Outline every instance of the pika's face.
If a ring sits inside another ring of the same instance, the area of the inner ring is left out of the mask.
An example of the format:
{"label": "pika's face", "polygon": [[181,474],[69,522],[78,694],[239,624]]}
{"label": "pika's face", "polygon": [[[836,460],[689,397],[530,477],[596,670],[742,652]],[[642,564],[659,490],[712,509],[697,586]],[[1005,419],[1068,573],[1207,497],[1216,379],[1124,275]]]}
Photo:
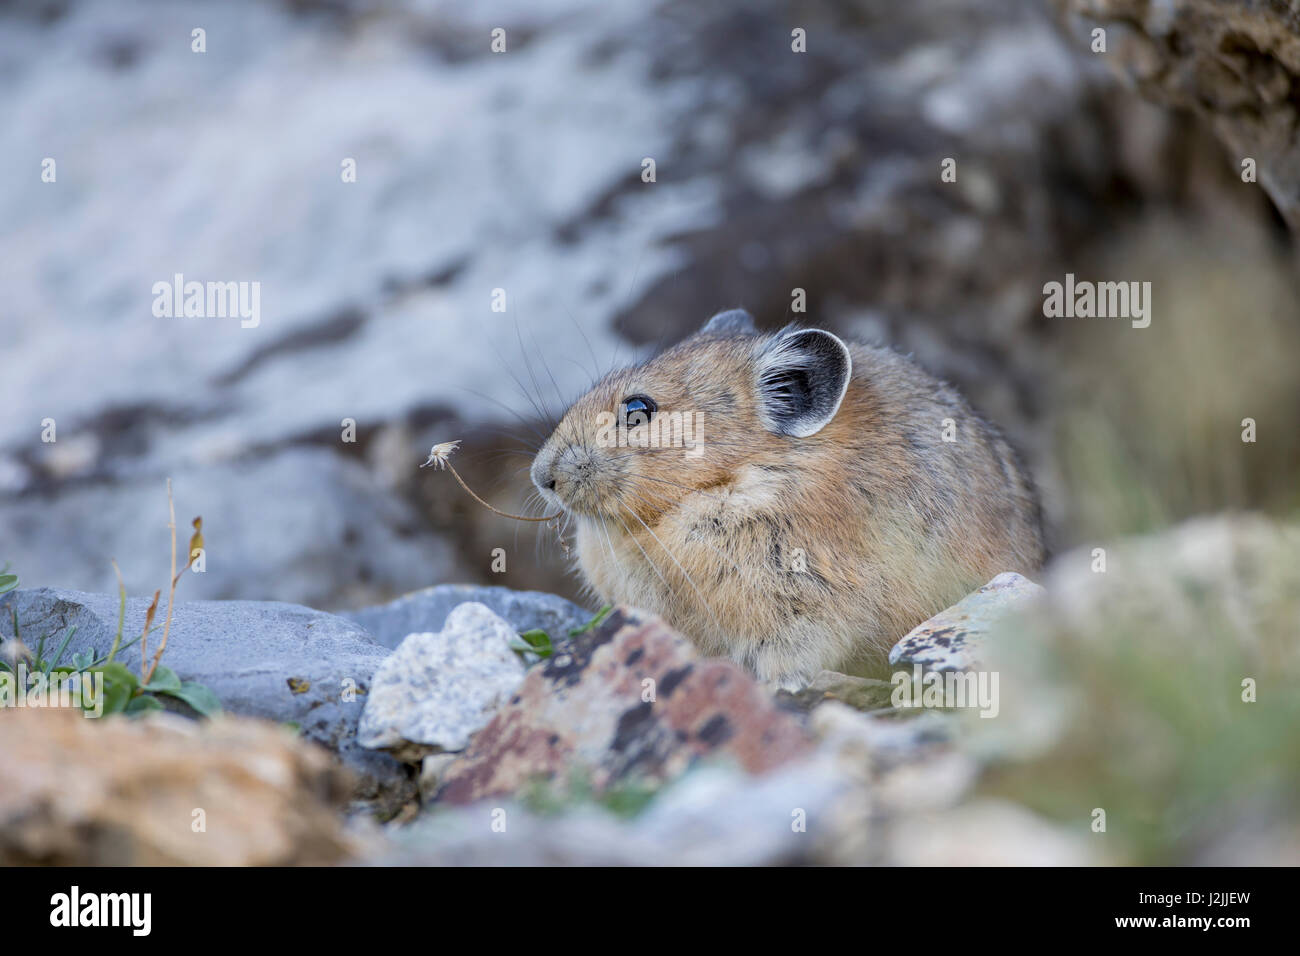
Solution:
{"label": "pika's face", "polygon": [[639,521],[650,527],[689,496],[726,484],[744,463],[771,454],[773,442],[812,435],[834,416],[847,386],[851,363],[847,347],[833,335],[817,330],[794,330],[774,336],[758,335],[748,315],[738,310],[716,316],[699,333],[643,365],[610,373],[570,408],[536,456],[530,477],[545,500],[574,514],[635,528]]}

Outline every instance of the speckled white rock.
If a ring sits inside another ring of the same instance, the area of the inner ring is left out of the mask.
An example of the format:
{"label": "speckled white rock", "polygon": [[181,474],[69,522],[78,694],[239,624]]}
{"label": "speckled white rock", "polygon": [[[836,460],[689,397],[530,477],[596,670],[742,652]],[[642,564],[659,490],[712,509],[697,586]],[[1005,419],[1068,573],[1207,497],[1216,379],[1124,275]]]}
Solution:
{"label": "speckled white rock", "polygon": [[376,670],[358,729],[358,740],[364,747],[388,749],[404,759],[416,759],[428,753],[464,750],[473,734],[483,727],[523,680],[527,668],[510,647],[518,634],[512,626],[481,603],[466,602],[453,609],[439,633],[410,633]]}
{"label": "speckled white rock", "polygon": [[895,645],[889,655],[889,664],[908,666],[918,664],[927,670],[942,671],[958,671],[978,668],[980,663],[984,640],[990,628],[1012,609],[1043,592],[1043,588],[1017,573],[1005,571],[957,603],[917,626]]}

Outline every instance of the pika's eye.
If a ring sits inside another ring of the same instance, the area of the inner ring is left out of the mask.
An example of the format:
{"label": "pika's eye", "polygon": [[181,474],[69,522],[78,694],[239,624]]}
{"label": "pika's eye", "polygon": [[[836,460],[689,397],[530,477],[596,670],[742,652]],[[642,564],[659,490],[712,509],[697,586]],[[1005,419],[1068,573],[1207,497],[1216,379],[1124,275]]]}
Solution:
{"label": "pika's eye", "polygon": [[657,410],[657,404],[650,397],[643,395],[633,395],[624,399],[621,406],[621,413],[628,429],[639,425],[648,424]]}

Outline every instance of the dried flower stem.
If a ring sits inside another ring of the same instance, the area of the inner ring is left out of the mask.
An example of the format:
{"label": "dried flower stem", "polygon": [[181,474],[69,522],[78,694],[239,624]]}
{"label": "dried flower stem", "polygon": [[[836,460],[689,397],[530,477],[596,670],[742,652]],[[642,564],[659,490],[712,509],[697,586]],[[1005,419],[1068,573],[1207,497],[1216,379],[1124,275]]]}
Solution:
{"label": "dried flower stem", "polygon": [[119,591],[119,613],[116,634],[105,662],[112,663],[120,646],[123,633],[126,604],[126,591],[122,575],[115,559],[110,559],[118,581]]}
{"label": "dried flower stem", "polygon": [[563,510],[551,515],[539,517],[521,516],[500,510],[481,498],[469,487],[449,461],[450,456],[460,444],[460,439],[436,445],[431,449],[428,460],[419,467],[423,468],[431,465],[436,468],[449,470],[460,485],[475,501],[497,515],[516,520],[532,522],[546,522],[554,520],[563,515]]}
{"label": "dried flower stem", "polygon": [[[173,608],[175,591],[180,576],[192,563],[194,559],[192,553],[190,559],[180,573],[176,573],[176,531],[174,507],[170,478],[166,481],[169,505],[169,527],[171,535],[171,556],[169,594],[162,638],[146,674],[143,673],[144,643],[142,639],[142,685],[148,685],[159,663],[167,644]],[[159,596],[156,592],[154,599],[155,608]],[[148,630],[148,623],[146,623],[146,635]],[[153,615],[151,613],[147,616],[151,619]]]}

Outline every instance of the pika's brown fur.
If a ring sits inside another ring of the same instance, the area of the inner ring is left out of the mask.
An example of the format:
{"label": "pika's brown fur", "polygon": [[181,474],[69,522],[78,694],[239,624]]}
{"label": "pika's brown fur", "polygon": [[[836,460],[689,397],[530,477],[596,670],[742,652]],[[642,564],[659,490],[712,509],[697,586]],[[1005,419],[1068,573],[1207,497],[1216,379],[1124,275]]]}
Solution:
{"label": "pika's brown fur", "polygon": [[[1002,571],[1034,572],[1044,557],[1035,490],[1010,446],[956,391],[890,350],[852,344],[850,373],[841,340],[813,329],[816,348],[828,350],[831,379],[816,382],[819,351],[796,358],[793,378],[771,373],[773,357],[782,362],[786,334],[795,345],[813,341],[803,329],[761,336],[740,312],[718,316],[702,331],[643,365],[612,372],[570,408],[534,460],[532,476],[540,491],[576,518],[577,564],[603,602],[628,604],[657,613],[711,655],[726,655],[764,680],[794,687],[827,668],[880,667],[888,650],[905,632]],[[662,424],[676,412],[699,416],[691,447],[638,447],[651,427],[634,416],[621,446],[609,427],[632,395],[652,398]],[[821,396],[807,401],[831,415],[803,438],[782,432],[773,403],[798,402],[802,390]],[[842,360],[845,386],[835,408],[833,374]],[[955,441],[944,441],[945,425],[955,429]]]}

